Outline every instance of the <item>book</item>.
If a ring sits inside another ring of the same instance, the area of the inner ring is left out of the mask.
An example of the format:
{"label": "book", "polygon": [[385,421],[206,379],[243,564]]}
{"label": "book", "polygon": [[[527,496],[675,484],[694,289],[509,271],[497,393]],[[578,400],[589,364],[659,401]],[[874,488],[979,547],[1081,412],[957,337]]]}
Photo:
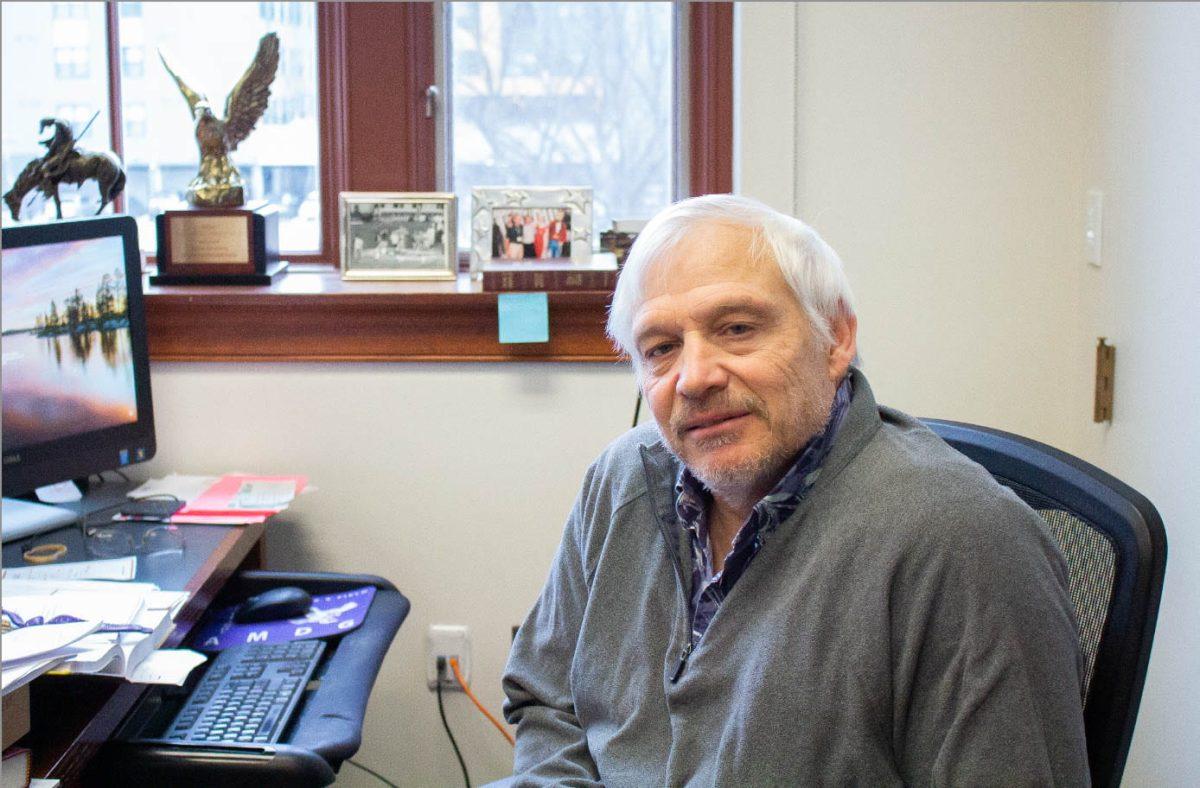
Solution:
{"label": "book", "polygon": [[30,730],[30,692],[27,685],[5,695],[2,702],[2,724],[0,728],[2,732],[3,748],[6,750]]}
{"label": "book", "polygon": [[26,788],[30,785],[32,760],[31,751],[25,748],[14,747],[4,750],[0,764],[0,788]]}
{"label": "book", "polygon": [[611,230],[616,233],[629,234],[635,235],[643,230],[650,220],[643,218],[627,218],[621,219],[613,218]]}
{"label": "book", "polygon": [[614,255],[600,254],[587,263],[520,261],[512,262],[489,262],[482,266],[483,292],[540,291],[581,291],[585,290],[612,291],[620,271]]}
{"label": "book", "polygon": [[[131,678],[140,665],[160,646],[169,634],[174,615],[186,600],[187,592],[162,591],[146,583],[116,583],[97,581],[61,581],[14,580],[5,582],[5,611],[27,620],[39,616],[47,620],[62,616],[83,620],[74,623],[49,626],[24,626],[4,635],[5,660],[4,673],[5,693],[42,672],[96,674]],[[54,646],[53,650],[25,655],[19,650],[23,643],[10,640],[16,636],[42,636],[55,636],[57,640],[39,647]],[[69,627],[84,629],[84,634],[61,646],[55,645],[72,635]],[[31,674],[25,668],[32,664],[39,668]],[[16,661],[24,655],[27,661]]]}

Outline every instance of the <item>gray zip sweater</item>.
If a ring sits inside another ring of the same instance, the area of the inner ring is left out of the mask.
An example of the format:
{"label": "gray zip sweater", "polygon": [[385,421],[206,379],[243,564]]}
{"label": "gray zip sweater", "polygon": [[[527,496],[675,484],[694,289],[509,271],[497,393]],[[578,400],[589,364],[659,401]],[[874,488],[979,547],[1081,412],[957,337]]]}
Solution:
{"label": "gray zip sweater", "polygon": [[864,377],[855,370],[853,402],[819,478],[804,502],[764,545],[723,603],[701,641],[687,654],[690,557],[673,507],[673,483],[679,466],[652,425],[636,428],[614,442],[589,469],[542,594],[516,637],[504,678],[506,718],[518,725],[513,784],[699,785],[900,784],[935,785],[1081,785],[1089,783],[1082,716],[1080,657],[1064,562],[1035,512],[912,418],[876,404]]}

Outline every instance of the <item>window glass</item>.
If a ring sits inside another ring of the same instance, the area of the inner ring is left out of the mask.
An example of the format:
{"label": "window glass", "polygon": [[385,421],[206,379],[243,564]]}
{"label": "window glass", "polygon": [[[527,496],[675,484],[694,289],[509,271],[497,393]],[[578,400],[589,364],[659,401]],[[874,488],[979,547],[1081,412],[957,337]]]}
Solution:
{"label": "window glass", "polygon": [[460,204],[459,244],[469,248],[471,187],[479,186],[592,186],[594,199],[594,239],[616,218],[647,218],[672,200],[674,161],[672,140],[675,100],[674,92],[673,11],[671,2],[448,2],[451,179]]}
{"label": "window glass", "polygon": [[[103,150],[111,148],[108,85],[106,63],[105,11],[103,3],[7,3],[0,4],[0,26],[3,30],[2,64],[3,84],[0,93],[0,116],[2,120],[2,192],[11,189],[28,163],[47,154],[47,148],[39,143],[51,135],[39,129],[40,119],[54,116],[70,123],[82,149]],[[100,202],[96,186],[91,182],[82,187],[63,184],[59,191],[64,217],[94,214]],[[35,190],[26,194],[20,211],[23,222],[56,218],[53,203]],[[10,210],[3,208],[3,224],[12,224]]]}
{"label": "window glass", "polygon": [[143,247],[152,252],[155,242],[152,216],[164,210],[186,207],[186,188],[198,169],[199,154],[188,105],[158,59],[160,49],[176,73],[192,89],[207,96],[218,116],[223,118],[226,98],[254,58],[261,35],[273,30],[280,38],[280,60],[266,113],[230,158],[242,174],[247,201],[266,199],[280,209],[280,245],[287,252],[314,252],[319,248],[320,234],[315,3],[232,2],[228,3],[120,3],[121,75],[127,211],[138,219]]}

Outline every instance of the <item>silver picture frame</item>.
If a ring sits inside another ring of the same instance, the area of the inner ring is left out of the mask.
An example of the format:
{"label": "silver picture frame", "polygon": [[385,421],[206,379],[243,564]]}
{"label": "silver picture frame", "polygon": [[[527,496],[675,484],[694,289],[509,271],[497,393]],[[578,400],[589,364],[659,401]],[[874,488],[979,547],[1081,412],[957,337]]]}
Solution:
{"label": "silver picture frame", "polygon": [[[592,258],[593,210],[592,188],[580,186],[491,186],[472,188],[471,195],[471,268],[476,272],[482,264],[496,260],[529,262],[542,260],[586,263]],[[558,240],[559,254],[552,254],[554,241],[537,241],[538,253],[515,256],[506,252],[513,242],[506,234],[505,218],[510,215],[533,216],[539,227],[539,234],[545,236],[554,234],[542,228],[541,223],[559,221],[564,211],[567,225],[565,240]]]}
{"label": "silver picture frame", "polygon": [[344,192],[339,195],[340,222],[341,274],[343,280],[454,280],[458,272],[456,222],[457,204],[455,194],[438,192]]}

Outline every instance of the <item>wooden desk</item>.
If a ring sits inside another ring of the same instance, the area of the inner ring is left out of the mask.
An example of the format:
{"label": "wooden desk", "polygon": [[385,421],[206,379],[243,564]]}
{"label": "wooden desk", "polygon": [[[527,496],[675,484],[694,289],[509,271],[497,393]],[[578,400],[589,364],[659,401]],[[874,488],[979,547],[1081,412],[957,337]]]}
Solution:
{"label": "wooden desk", "polygon": [[[18,742],[33,751],[33,775],[60,779],[64,786],[83,785],[87,765],[133,707],[147,687],[111,677],[87,676],[43,676],[31,684],[31,731]],[[240,569],[261,567],[260,541],[264,530],[263,524],[243,526],[182,526],[183,553],[140,560],[135,580],[155,583],[166,590],[187,590],[192,595],[175,619],[175,624],[163,647],[170,648],[181,644],[231,576]],[[68,560],[83,560],[99,557],[89,552],[87,539],[79,527],[71,526],[33,538],[25,539],[3,546],[4,567],[25,565],[20,554],[31,545],[56,541],[69,546]],[[154,527],[149,525],[126,525],[136,533]]]}

